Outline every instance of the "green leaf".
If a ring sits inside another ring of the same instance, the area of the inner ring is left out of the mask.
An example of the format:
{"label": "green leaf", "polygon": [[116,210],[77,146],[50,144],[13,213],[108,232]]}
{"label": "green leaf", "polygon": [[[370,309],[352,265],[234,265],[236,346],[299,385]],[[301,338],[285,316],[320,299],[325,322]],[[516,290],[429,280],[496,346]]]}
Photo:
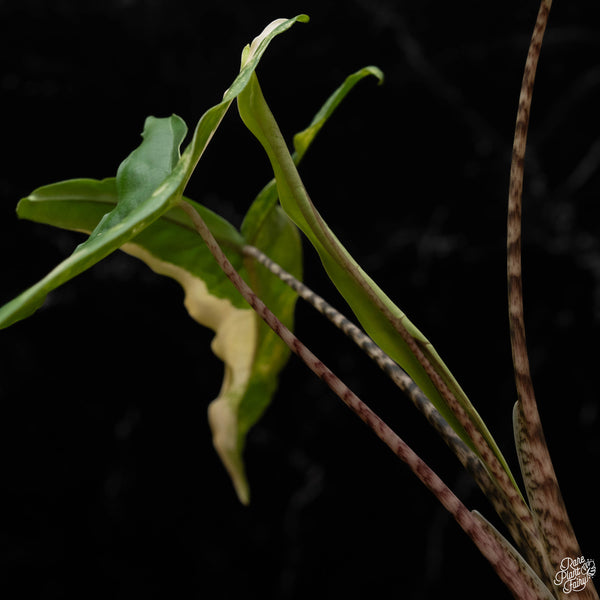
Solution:
{"label": "green leaf", "polygon": [[[146,123],[143,143],[123,164],[119,173],[119,192],[125,193],[113,215],[107,216],[86,242],[77,247],[71,256],[61,263],[39,282],[5,305],[0,310],[0,328],[6,327],[30,315],[41,306],[48,293],[87,269],[131,239],[179,202],[186,186],[198,162],[231,103],[246,86],[265,50],[274,37],[290,28],[296,22],[309,20],[304,14],[291,19],[279,20],[268,26],[252,45],[244,49],[244,60],[239,74],[224,95],[222,101],[204,113],[197,126],[192,140],[181,157],[175,162],[185,131],[185,126],[179,117],[173,116],[168,119],[149,119]],[[149,181],[144,181],[144,174],[150,174]],[[141,183],[141,188],[136,187],[136,182]]]}
{"label": "green leaf", "polygon": [[[225,363],[224,384],[218,398],[210,404],[209,413],[215,446],[228,470],[241,500],[248,502],[249,488],[245,473],[243,454],[246,436],[270,402],[277,383],[278,373],[289,357],[289,349],[247,306],[215,263],[183,212],[173,208],[122,248],[143,260],[156,271],[176,279],[185,290],[185,303],[194,319],[218,332],[212,347]],[[297,229],[277,203],[277,188],[273,179],[259,194],[244,218],[241,235],[228,223],[207,209],[188,200],[200,213],[236,268],[244,274],[253,288],[288,328],[292,329],[296,294],[260,266],[250,260],[243,264],[240,250],[244,243],[255,245],[299,280],[302,272],[301,245]],[[37,190],[19,203],[18,212],[20,217],[73,230],[91,232],[103,216],[114,208],[118,199],[115,178],[102,180],[73,180],[50,185]],[[300,161],[324,124],[345,96],[359,80],[368,75],[382,76],[376,68],[368,67],[350,76],[328,99],[306,129],[296,135],[297,144],[296,163]],[[230,300],[231,306],[218,302],[218,298]]]}
{"label": "green leaf", "polygon": [[297,166],[308,148],[320,130],[346,96],[353,88],[357,83],[369,75],[378,78],[379,84],[383,83],[384,76],[381,70],[374,66],[367,66],[354,73],[347,77],[343,83],[334,91],[315,116],[308,127],[294,136],[293,143],[295,151],[292,157]]}
{"label": "green leaf", "polygon": [[[277,386],[277,376],[289,357],[289,349],[262,321],[246,303],[216,263],[186,214],[177,207],[167,212],[120,248],[143,261],[156,272],[175,279],[184,289],[184,303],[190,315],[199,323],[214,330],[216,334],[212,344],[213,351],[224,363],[225,371],[222,389],[208,409],[216,449],[229,472],[240,499],[244,503],[249,502],[249,488],[244,469],[243,456],[246,435],[267,407]],[[279,207],[263,203],[260,194],[247,213],[256,225],[246,228],[246,239],[229,223],[208,209],[186,199],[201,215],[234,265],[269,304],[288,328],[293,328],[293,314],[296,296],[288,287],[250,260],[245,268],[242,252],[243,245],[249,243],[270,254],[297,277],[301,277],[301,246],[297,229]],[[105,214],[111,214],[117,205],[117,179],[112,178],[99,181],[87,179],[65,181],[40,188],[19,203],[18,214],[23,218],[67,229],[85,232],[98,230]]]}
{"label": "green leaf", "polygon": [[[116,178],[110,178],[102,180],[82,179],[64,181],[39,188],[18,203],[17,212],[21,218],[62,228],[87,233],[97,229],[104,217],[116,208],[118,199]],[[123,246],[134,254],[134,248],[141,248],[156,257],[168,257],[171,262],[183,268],[193,277],[203,277],[210,294],[228,300],[237,307],[248,307],[240,295],[216,266],[212,257],[200,239],[189,219],[179,208],[172,208]],[[206,208],[187,200],[198,210],[221,245],[225,248],[231,261],[238,267],[243,267],[240,250],[244,243],[242,236],[230,223]]]}
{"label": "green leaf", "polygon": [[[216,332],[212,348],[225,364],[224,382],[219,396],[211,405],[210,415],[215,445],[232,478],[240,500],[247,503],[249,494],[242,457],[246,433],[268,405],[277,383],[277,375],[289,355],[287,347],[269,331],[247,305],[218,267],[185,213],[177,208],[188,180],[233,99],[243,90],[271,40],[297,22],[308,18],[302,15],[292,19],[275,21],[244,50],[241,70],[220,103],[208,110],[198,123],[192,140],[180,159],[179,146],[186,132],[185,124],[175,115],[168,120],[148,118],[143,143],[121,164],[116,178],[99,181],[84,179],[67,181],[40,188],[19,203],[18,216],[62,227],[91,233],[87,241],[77,247],[74,253],[39,283],[0,310],[0,326],[6,326],[32,313],[43,301],[46,294],[119,247],[145,261],[154,271],[176,279],[184,289],[186,307],[193,318]],[[301,277],[301,249],[297,231],[284,213],[272,203],[262,203],[260,196],[250,212],[257,219],[247,230],[250,242],[275,256],[292,272]],[[295,295],[284,285],[252,265],[250,274],[259,293],[269,296],[274,309],[288,327],[292,326]],[[241,248],[245,240],[231,225],[207,209],[193,203],[236,267],[243,268]]]}
{"label": "green leaf", "polygon": [[508,466],[499,449],[485,425],[459,385],[427,339],[361,268],[343,246],[324,221],[313,204],[304,186],[278,126],[265,101],[255,73],[249,85],[238,98],[238,109],[245,124],[262,144],[270,160],[274,172],[281,204],[287,213],[305,234],[317,251],[328,274],[367,332],[381,348],[404,368],[457,433],[476,452],[471,440],[448,406],[407,344],[397,332],[390,319],[390,315],[400,320],[468,413],[471,420],[488,442],[516,487]]}
{"label": "green leaf", "polygon": [[172,164],[172,154],[178,150],[186,130],[185,125],[179,117],[173,116],[167,119],[147,119],[143,134],[144,139],[141,145],[124,163],[125,167],[121,172],[124,191],[130,191],[125,180],[133,176],[131,163],[138,159],[138,170],[148,175],[148,181],[143,184],[149,195],[127,194],[121,199],[122,203],[106,216],[88,240],[78,246],[70,257],[61,263],[39,282],[0,309],[0,327],[5,327],[32,314],[43,302],[48,293],[87,269],[115,250],[158,217],[169,196],[154,193]]}
{"label": "green leaf", "polygon": [[143,143],[128,156],[119,166],[116,179],[117,195],[120,200],[114,208],[104,216],[82,247],[89,245],[96,239],[113,230],[123,229],[123,224],[138,207],[142,207],[147,199],[151,197],[154,191],[173,170],[179,159],[179,147],[187,132],[187,125],[178,117],[174,115],[168,119],[147,118],[142,136],[147,143]]}
{"label": "green leaf", "polygon": [[[290,352],[282,340],[251,310],[254,324],[253,359],[247,381],[247,385],[221,393],[209,406],[209,418],[215,447],[231,476],[241,501],[246,504],[250,498],[243,458],[243,452],[248,431],[259,419],[269,404],[277,386],[279,373],[289,358]],[[247,243],[257,247],[270,256],[296,277],[302,279],[302,252],[299,234],[295,226],[278,206],[265,202],[261,193],[249,210],[246,222],[255,223],[254,227],[246,226],[244,233]],[[239,271],[255,292],[270,308],[288,329],[293,330],[296,295],[292,290],[252,260],[246,260],[245,268]],[[231,343],[236,344],[240,341],[234,331]]]}
{"label": "green leaf", "polygon": [[[383,74],[377,67],[367,66],[352,74],[333,92],[319,110],[305,129],[295,134],[294,139],[295,151],[292,156],[294,163],[299,164],[321,129],[342,101],[358,82],[370,75],[374,76],[383,83]],[[265,207],[277,204],[279,199],[276,180],[272,179],[260,193],[255,202],[256,207],[261,204],[266,205],[257,210],[250,210],[246,216],[242,225],[242,234],[246,229],[259,228],[261,223],[254,222],[268,212]]]}

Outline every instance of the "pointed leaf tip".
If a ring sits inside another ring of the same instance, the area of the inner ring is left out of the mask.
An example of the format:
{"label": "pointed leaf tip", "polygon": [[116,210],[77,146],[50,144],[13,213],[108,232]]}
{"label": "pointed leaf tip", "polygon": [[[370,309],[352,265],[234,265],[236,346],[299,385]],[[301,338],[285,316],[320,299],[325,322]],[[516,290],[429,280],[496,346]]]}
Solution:
{"label": "pointed leaf tip", "polygon": [[242,52],[241,71],[257,54],[261,54],[268,43],[274,36],[288,29],[296,22],[308,23],[309,19],[308,15],[304,14],[300,14],[295,17],[290,19],[281,18],[273,21],[265,27],[263,31],[249,44],[245,46]]}

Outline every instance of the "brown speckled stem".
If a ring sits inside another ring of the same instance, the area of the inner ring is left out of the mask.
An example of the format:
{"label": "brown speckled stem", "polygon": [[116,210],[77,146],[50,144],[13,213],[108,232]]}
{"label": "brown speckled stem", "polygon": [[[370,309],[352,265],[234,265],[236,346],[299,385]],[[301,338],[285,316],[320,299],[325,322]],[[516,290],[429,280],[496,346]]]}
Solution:
{"label": "brown speckled stem", "polygon": [[[545,550],[547,561],[546,569],[555,573],[564,557],[578,558],[582,554],[568,516],[546,442],[535,397],[530,370],[525,334],[521,253],[522,213],[522,199],[525,155],[533,90],[537,66],[552,0],[542,0],[531,40],[523,76],[516,121],[510,177],[507,228],[507,260],[508,304],[512,353],[518,400],[514,409],[515,440],[522,474],[535,524]],[[579,600],[598,600],[598,596],[591,580],[586,587],[576,595]],[[561,590],[555,589],[555,593],[562,594]]]}
{"label": "brown speckled stem", "polygon": [[181,202],[180,206],[192,220],[196,228],[223,271],[250,305],[257,313],[304,363],[321,379],[327,384],[330,388],[411,470],[451,514],[491,564],[494,569],[516,598],[523,600],[545,599],[548,597],[535,587],[535,582],[528,578],[515,559],[487,529],[480,519],[475,517],[427,464],[375,413],[363,402],[319,359],[288,329],[276,317],[256,295],[241,277],[227,258],[203,220],[194,208],[186,202]]}

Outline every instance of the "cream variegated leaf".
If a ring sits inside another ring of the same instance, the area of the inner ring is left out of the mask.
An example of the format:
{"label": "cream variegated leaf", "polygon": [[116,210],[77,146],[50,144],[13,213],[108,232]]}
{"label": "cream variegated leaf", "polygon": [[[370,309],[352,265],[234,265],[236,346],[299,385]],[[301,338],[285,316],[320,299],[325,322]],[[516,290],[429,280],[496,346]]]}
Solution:
{"label": "cream variegated leaf", "polygon": [[[214,446],[230,476],[240,501],[246,505],[251,498],[243,460],[244,435],[240,435],[239,410],[245,399],[251,382],[256,351],[257,333],[257,320],[253,309],[236,307],[228,298],[219,298],[210,293],[204,280],[190,273],[187,269],[157,258],[143,248],[133,243],[124,246],[122,250],[142,260],[155,272],[176,280],[184,290],[184,304],[191,317],[200,324],[213,330],[216,334],[211,345],[212,351],[224,364],[224,373],[222,386],[218,396],[209,406],[208,413]],[[197,392],[199,401],[205,391],[201,383],[202,371],[197,374],[198,382]]]}

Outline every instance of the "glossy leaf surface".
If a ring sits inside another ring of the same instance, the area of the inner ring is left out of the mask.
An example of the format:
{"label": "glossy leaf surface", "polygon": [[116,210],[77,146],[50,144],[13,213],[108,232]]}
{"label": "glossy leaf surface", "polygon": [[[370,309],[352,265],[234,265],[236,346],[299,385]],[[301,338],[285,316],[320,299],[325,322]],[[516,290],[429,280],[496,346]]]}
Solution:
{"label": "glossy leaf surface", "polygon": [[[168,119],[160,119],[148,118],[145,124],[142,143],[123,164],[121,187],[125,193],[119,206],[104,217],[87,240],[76,248],[72,255],[61,263],[39,282],[0,309],[0,327],[6,327],[21,319],[28,317],[41,306],[48,293],[87,269],[115,250],[156,219],[170,199],[170,195],[160,192],[165,172],[171,171],[173,153],[177,153],[186,131],[185,123],[178,117],[174,116]],[[126,163],[133,157],[139,159],[138,171],[150,174],[149,180],[144,182],[144,193],[133,192],[127,181],[131,177],[136,177]]]}
{"label": "glossy leaf surface", "polygon": [[[277,375],[289,356],[289,350],[251,311],[217,266],[195,231],[187,215],[175,207],[168,210],[124,245],[122,249],[146,262],[156,272],[172,277],[181,284],[185,292],[185,304],[193,319],[217,332],[212,347],[225,364],[224,384],[218,398],[210,404],[209,414],[215,445],[230,473],[240,499],[246,503],[250,497],[242,456],[246,434],[268,405],[277,384]],[[235,266],[287,327],[292,328],[296,294],[251,260],[244,261],[241,251],[244,244],[253,244],[300,280],[302,271],[300,242],[296,228],[278,204],[276,185],[272,182],[263,189],[250,208],[244,220],[241,233],[220,217],[203,207],[186,199],[199,212]],[[143,169],[151,168],[156,178],[160,178],[160,167],[153,163],[153,154],[142,146],[121,165],[118,177],[100,181],[85,179],[65,181],[40,188],[19,203],[18,212],[20,217],[68,229],[92,233],[94,237],[127,218],[130,211],[117,200],[129,190],[139,198],[149,191],[152,184]],[[377,69],[369,67],[352,75],[331,95],[305,130],[297,134],[296,162],[300,161],[322,127],[345,96],[359,80],[370,74],[382,77]],[[164,171],[177,166],[177,155],[167,152],[162,146]],[[263,43],[254,41],[255,53]],[[267,28],[267,36],[277,29]]]}
{"label": "glossy leaf surface", "polygon": [[[239,74],[225,93],[222,101],[204,113],[197,126],[192,140],[178,160],[174,161],[185,133],[185,125],[179,117],[173,116],[167,119],[157,119],[150,117],[146,122],[143,144],[121,165],[117,186],[127,197],[119,197],[119,204],[87,241],[77,247],[71,256],[61,263],[39,282],[5,305],[0,310],[0,328],[6,327],[30,315],[42,305],[47,294],[93,265],[131,239],[179,202],[186,186],[197,164],[231,103],[246,86],[260,59],[274,37],[290,28],[295,22],[308,20],[304,14],[292,19],[283,19],[267,27],[263,33],[256,38],[252,53],[244,62]],[[153,172],[148,182],[144,182],[142,173]],[[139,190],[132,182],[137,179],[143,184]]]}
{"label": "glossy leaf surface", "polygon": [[[238,108],[241,116],[247,126],[262,144],[270,160],[274,172],[281,204],[288,214],[308,238],[317,251],[330,278],[349,305],[371,338],[409,374],[462,439],[474,449],[473,442],[448,406],[416,357],[391,322],[391,318],[398,319],[403,325],[468,414],[471,421],[490,446],[516,488],[514,481],[507,464],[486,426],[449,370],[426,338],[363,270],[350,255],[325,222],[313,204],[305,188],[275,120],[263,96],[255,73],[250,83],[238,99]],[[356,210],[361,210],[358,203]]]}
{"label": "glossy leaf surface", "polygon": [[[117,177],[99,181],[87,179],[71,180],[39,188],[18,204],[19,217],[89,233],[89,238],[42,280],[0,309],[0,327],[5,327],[33,313],[43,302],[47,294],[119,248],[143,260],[155,271],[176,279],[184,288],[186,305],[191,317],[216,331],[212,348],[225,364],[224,382],[218,398],[211,404],[210,417],[216,447],[232,478],[240,499],[247,503],[249,494],[242,458],[245,435],[267,406],[276,386],[277,374],[290,354],[284,344],[262,324],[219,269],[186,215],[177,207],[189,178],[232,101],[244,88],[271,40],[298,21],[306,21],[308,17],[301,15],[293,19],[279,20],[268,26],[254,41],[238,76],[218,104],[207,111],[199,121],[192,140],[180,158],[179,148],[188,128],[176,115],[164,120],[148,117],[144,131],[144,142],[120,165]],[[257,220],[246,228],[249,242],[276,256],[296,277],[301,277],[301,251],[295,227],[277,206],[259,202],[252,212]],[[269,274],[252,270],[252,278],[258,292],[269,296],[274,309],[287,326],[292,327],[295,294],[280,282],[274,282]],[[239,268],[243,267],[241,248],[245,240],[230,224],[201,206],[194,204],[221,244],[229,250],[230,259]]]}

